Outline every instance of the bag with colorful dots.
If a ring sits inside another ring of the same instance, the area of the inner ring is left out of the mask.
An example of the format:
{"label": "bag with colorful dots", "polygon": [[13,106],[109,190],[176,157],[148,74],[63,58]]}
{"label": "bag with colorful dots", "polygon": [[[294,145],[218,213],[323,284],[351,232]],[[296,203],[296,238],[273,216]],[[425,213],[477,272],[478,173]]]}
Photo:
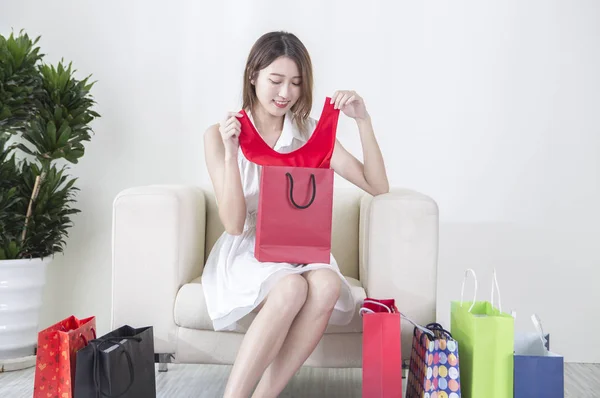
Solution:
{"label": "bag with colorful dots", "polygon": [[404,315],[402,317],[415,325],[413,336],[412,347],[406,393],[406,398],[461,398],[458,344],[451,334],[438,323],[431,323],[422,328]]}

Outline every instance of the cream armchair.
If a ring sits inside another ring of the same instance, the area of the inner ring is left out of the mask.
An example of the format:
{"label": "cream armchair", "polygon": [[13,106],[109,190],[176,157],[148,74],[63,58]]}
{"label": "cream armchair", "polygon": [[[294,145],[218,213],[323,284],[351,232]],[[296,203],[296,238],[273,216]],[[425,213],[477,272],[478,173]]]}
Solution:
{"label": "cream armchair", "polygon": [[[113,204],[112,311],[112,328],[122,325],[153,325],[156,351],[159,362],[232,364],[246,329],[255,315],[251,313],[241,321],[239,330],[228,332],[215,332],[207,312],[201,282],[204,262],[214,243],[223,230],[212,193],[195,186],[144,186],[127,189],[118,194]],[[358,310],[365,296],[377,298],[395,298],[400,310],[422,324],[435,320],[436,284],[438,244],[438,209],[436,203],[425,195],[409,190],[397,190],[375,197],[353,190],[342,190],[335,187],[332,250],[343,273],[352,286],[356,305],[356,314],[351,323],[344,327],[330,326],[305,365],[321,367],[361,367],[362,349],[362,322]],[[403,323],[402,340],[404,358],[409,358],[413,326]]]}

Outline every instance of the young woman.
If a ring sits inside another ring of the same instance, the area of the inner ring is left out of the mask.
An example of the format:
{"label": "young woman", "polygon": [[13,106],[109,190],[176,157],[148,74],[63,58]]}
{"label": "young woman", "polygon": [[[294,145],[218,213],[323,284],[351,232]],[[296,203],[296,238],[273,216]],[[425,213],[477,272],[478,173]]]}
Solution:
{"label": "young woman", "polygon": [[[330,263],[298,265],[293,264],[258,262],[254,257],[255,225],[259,194],[260,166],[245,158],[238,141],[241,113],[229,112],[221,123],[209,127],[205,134],[205,159],[218,204],[219,216],[226,230],[213,247],[204,269],[202,280],[207,305],[215,330],[233,330],[238,320],[253,311],[257,313],[242,342],[226,387],[225,397],[248,397],[254,388],[254,397],[276,397],[313,351],[321,338],[328,324],[348,324],[354,315],[355,305],[349,286],[332,255]],[[265,142],[278,152],[287,153],[296,150],[306,142],[315,128],[318,121],[311,118],[313,81],[311,60],[305,47],[294,34],[283,32],[271,32],[260,37],[251,49],[244,74],[242,107]],[[330,102],[345,115],[356,121],[363,149],[364,165],[336,141],[330,165],[336,173],[372,195],[387,193],[389,189],[384,163],[364,101],[355,91],[334,92]]]}

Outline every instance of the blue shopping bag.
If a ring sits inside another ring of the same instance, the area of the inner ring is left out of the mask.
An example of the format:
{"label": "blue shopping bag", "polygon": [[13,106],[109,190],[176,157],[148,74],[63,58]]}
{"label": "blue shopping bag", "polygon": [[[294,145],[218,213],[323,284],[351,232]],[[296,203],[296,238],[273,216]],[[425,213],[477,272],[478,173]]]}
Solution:
{"label": "blue shopping bag", "polygon": [[536,398],[540,397],[549,398],[564,398],[564,357],[550,351],[547,338],[539,327],[538,333],[515,333],[515,340],[514,369],[514,398]]}

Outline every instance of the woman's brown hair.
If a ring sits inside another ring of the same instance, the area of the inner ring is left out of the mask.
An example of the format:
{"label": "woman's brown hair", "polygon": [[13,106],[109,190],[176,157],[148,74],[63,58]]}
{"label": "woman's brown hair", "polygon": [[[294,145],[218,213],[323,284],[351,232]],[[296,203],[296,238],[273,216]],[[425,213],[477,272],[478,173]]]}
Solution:
{"label": "woman's brown hair", "polygon": [[257,78],[259,71],[270,65],[273,61],[282,56],[288,57],[296,62],[302,79],[300,97],[291,109],[295,121],[302,132],[307,135],[306,126],[312,107],[313,74],[311,60],[307,50],[303,44],[294,34],[281,31],[267,33],[260,37],[252,47],[248,57],[244,74],[243,89],[243,101],[242,108],[252,111],[257,99],[255,88],[251,81]]}

